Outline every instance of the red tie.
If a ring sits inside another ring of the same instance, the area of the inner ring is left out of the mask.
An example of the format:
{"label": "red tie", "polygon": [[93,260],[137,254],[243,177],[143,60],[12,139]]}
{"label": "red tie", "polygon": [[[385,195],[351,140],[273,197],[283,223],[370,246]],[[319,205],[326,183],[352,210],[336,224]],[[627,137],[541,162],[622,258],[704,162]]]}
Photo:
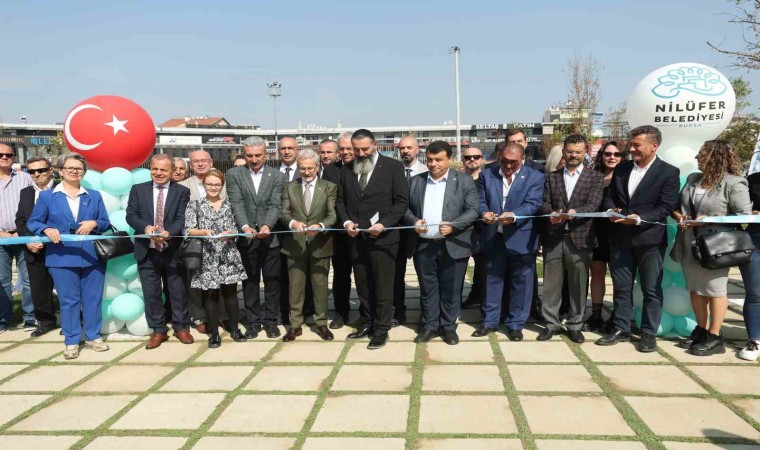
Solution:
{"label": "red tie", "polygon": [[[158,196],[156,204],[155,231],[160,233],[164,231],[163,225],[164,207],[164,186],[158,186]],[[167,245],[166,242],[155,242],[155,248],[159,251],[165,250]]]}

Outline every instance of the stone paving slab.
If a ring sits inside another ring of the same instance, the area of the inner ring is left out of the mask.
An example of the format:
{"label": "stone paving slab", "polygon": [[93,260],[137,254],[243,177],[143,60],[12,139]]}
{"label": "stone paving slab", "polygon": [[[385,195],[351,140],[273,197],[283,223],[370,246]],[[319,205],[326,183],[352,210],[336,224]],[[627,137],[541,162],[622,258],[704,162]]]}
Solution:
{"label": "stone paving slab", "polygon": [[591,376],[583,366],[575,365],[539,366],[531,365],[509,365],[509,371],[517,391],[536,392],[602,392],[600,386],[594,382]]}
{"label": "stone paving slab", "polygon": [[158,364],[183,363],[189,359],[205,346],[199,343],[188,345],[177,343],[163,343],[160,347],[150,350],[140,349],[123,358],[120,362],[146,364]]}
{"label": "stone paving slab", "polygon": [[195,393],[191,395],[183,394],[170,394],[150,394],[136,405],[115,423],[110,427],[116,430],[143,429],[150,430],[173,429],[182,429],[189,430],[196,429],[211,413],[224,398],[224,394],[210,393]]}
{"label": "stone paving slab", "polygon": [[517,428],[507,397],[478,395],[464,396],[437,396],[423,395],[421,399],[419,430],[423,433],[456,433],[479,434],[502,433],[517,433]]}
{"label": "stone paving slab", "polygon": [[9,431],[50,431],[73,430],[93,430],[130,403],[137,396],[121,395],[112,396],[70,397],[46,407],[11,427]]}
{"label": "stone paving slab", "polygon": [[316,400],[316,396],[308,395],[242,395],[235,398],[211,427],[211,431],[226,432],[296,432],[300,431]]}
{"label": "stone paving slab", "polygon": [[0,392],[6,392],[11,393],[27,391],[32,392],[56,392],[62,390],[79,381],[84,377],[100,369],[102,366],[90,365],[60,365],[58,366],[42,366],[30,369],[29,371],[24,372],[4,383],[0,384]]}
{"label": "stone paving slab", "polygon": [[521,396],[520,400],[523,407],[532,432],[539,434],[578,434],[601,435],[635,435],[633,431],[610,401],[604,397],[528,396]]}
{"label": "stone paving slab", "polygon": [[463,449],[474,450],[520,450],[524,447],[519,439],[491,439],[487,438],[477,439],[464,439],[459,438],[455,439],[421,439],[417,448],[420,450],[459,450]]}
{"label": "stone paving slab", "polygon": [[364,450],[405,450],[405,440],[398,438],[342,438],[320,437],[309,437],[305,442],[301,450],[355,450],[359,449]]}
{"label": "stone paving slab", "polygon": [[132,392],[141,393],[149,389],[160,380],[171,373],[175,369],[167,366],[127,365],[114,366],[107,369],[75,388],[74,392]]}
{"label": "stone paving slab", "polygon": [[412,383],[412,367],[406,366],[384,365],[380,366],[374,365],[347,365],[342,367],[331,387],[332,391],[407,391]]}
{"label": "stone paving slab", "polygon": [[203,437],[191,448],[194,450],[224,450],[237,449],[241,450],[245,449],[268,450],[290,450],[295,442],[295,438],[259,437]]}
{"label": "stone paving slab", "polygon": [[422,387],[423,391],[438,391],[483,392],[487,391],[496,392],[504,392],[504,385],[496,365],[442,365],[440,366],[428,366],[424,369]]}
{"label": "stone paving slab", "polygon": [[64,450],[68,449],[77,442],[81,440],[81,436],[68,436],[64,435],[48,436],[41,435],[37,436],[7,435],[2,435],[0,438],[0,448],[7,449],[32,449],[34,448],[48,450]]}
{"label": "stone paving slab", "polygon": [[131,436],[104,436],[96,439],[84,448],[84,450],[124,450],[147,449],[176,450],[180,449],[186,443],[186,438],[178,437],[153,437]]}
{"label": "stone paving slab", "polygon": [[332,371],[332,367],[328,366],[276,366],[272,367],[265,367],[253,377],[253,379],[243,388],[246,390],[270,392],[268,391],[315,391],[319,390],[322,384]]}
{"label": "stone paving slab", "polygon": [[342,395],[327,398],[312,427],[312,431],[321,432],[405,432],[409,407],[409,397],[404,395]]}
{"label": "stone paving slab", "polygon": [[620,366],[599,366],[599,370],[608,377],[611,388],[618,392],[624,393],[628,392],[674,394],[706,394],[705,390],[675,366],[655,365],[622,365]]}

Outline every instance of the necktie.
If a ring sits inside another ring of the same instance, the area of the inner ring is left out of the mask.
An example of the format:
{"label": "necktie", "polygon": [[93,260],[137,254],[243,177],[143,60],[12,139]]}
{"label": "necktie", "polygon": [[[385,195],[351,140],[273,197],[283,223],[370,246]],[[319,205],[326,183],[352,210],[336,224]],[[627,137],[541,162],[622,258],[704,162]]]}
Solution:
{"label": "necktie", "polygon": [[[163,232],[164,230],[163,226],[164,206],[164,186],[158,186],[158,197],[156,203],[155,223],[154,224],[156,232]],[[155,243],[155,248],[160,251],[165,250],[167,245],[164,241]]]}
{"label": "necktie", "polygon": [[290,173],[292,169],[288,167],[287,166],[285,170],[287,181],[291,181]]}
{"label": "necktie", "polygon": [[359,184],[362,191],[365,189],[368,182],[368,174],[366,173],[362,173],[360,176],[359,180]]}
{"label": "necktie", "polygon": [[410,182],[411,175],[412,169],[407,169],[409,168],[405,169],[406,175],[406,181],[408,185]]}
{"label": "necktie", "polygon": [[310,211],[312,200],[311,183],[307,183],[305,186],[304,199],[305,208],[305,212],[309,215]]}

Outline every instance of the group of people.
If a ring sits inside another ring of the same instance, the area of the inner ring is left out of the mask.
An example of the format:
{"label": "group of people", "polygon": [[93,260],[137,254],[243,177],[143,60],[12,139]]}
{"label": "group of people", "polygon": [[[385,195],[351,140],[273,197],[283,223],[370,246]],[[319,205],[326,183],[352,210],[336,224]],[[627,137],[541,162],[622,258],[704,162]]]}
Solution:
{"label": "group of people", "polygon": [[[181,343],[192,344],[191,325],[207,335],[210,349],[221,346],[220,327],[237,343],[256,338],[261,331],[271,338],[280,337],[279,324],[287,327],[282,341],[293,341],[303,334],[304,321],[313,316],[315,333],[326,341],[349,320],[352,271],[360,304],[358,321],[349,339],[369,338],[368,349],[384,347],[391,328],[406,322],[404,283],[407,258],[412,258],[419,279],[422,315],[415,343],[437,338],[456,346],[464,279],[469,257],[475,258],[474,286],[465,306],[481,305],[482,322],[472,336],[486,337],[504,323],[510,340],[519,342],[531,311],[540,313],[546,323],[537,340],[548,340],[565,329],[571,342],[584,343],[584,331],[602,331],[598,345],[612,345],[631,339],[634,282],[638,274],[643,301],[639,351],[654,352],[663,303],[663,262],[668,241],[666,219],[672,216],[680,226],[671,257],[682,264],[697,321],[694,332],[679,344],[697,356],[726,352],[720,331],[727,306],[727,270],[704,270],[691,254],[694,235],[723,230],[727,226],[690,221],[706,215],[750,214],[760,200],[760,178],[741,179],[738,159],[728,141],[707,141],[696,156],[702,173],[692,174],[679,190],[679,170],[656,156],[662,137],[657,127],[642,126],[631,130],[627,147],[608,141],[591,161],[586,137],[570,134],[563,143],[560,157],[549,158],[545,166],[525,158],[526,136],[521,130],[510,130],[488,165],[480,148],[466,148],[460,170],[455,170],[451,145],[440,140],[425,147],[426,164],[418,163],[419,143],[411,135],[399,141],[400,161],[380,154],[373,132],[363,129],[320,142],[319,152],[300,148],[295,138],[279,140],[279,168],[267,165],[267,142],[257,137],[246,138],[234,167],[224,173],[214,168],[210,154],[200,149],[189,154],[189,162],[158,153],[150,159],[151,181],[132,186],[127,205],[127,223],[139,233],[151,237],[135,239],[135,257],[144,294],[146,319],[153,332],[145,347],[155,349],[168,339],[169,323]],[[77,358],[83,321],[87,348],[102,352],[109,348],[100,335],[104,267],[90,241],[60,242],[60,234],[100,234],[111,226],[100,193],[80,186],[88,165],[78,154],[64,157],[60,163],[61,184],[53,185],[51,163],[43,158],[29,159],[27,173],[9,170],[14,156],[11,148],[0,144],[1,236],[29,235],[48,236],[52,243],[3,247],[4,258],[17,257],[31,281],[30,316],[24,319],[38,337],[55,328],[51,287],[58,291],[66,358]],[[741,271],[748,285],[745,318],[750,339],[739,357],[757,359],[760,330],[760,286],[760,252]],[[184,269],[179,257],[184,236],[202,239],[202,263],[199,269]],[[613,312],[609,322],[601,319],[607,266],[613,279]],[[0,333],[12,322],[8,274],[0,304]],[[536,263],[540,246],[544,261],[544,295],[538,302]],[[328,274],[332,264],[335,316],[328,320]],[[617,212],[610,218],[576,217],[576,213]],[[237,284],[243,284],[244,309],[239,310]],[[584,320],[589,287],[592,301],[592,315]],[[760,244],[760,227],[749,227],[755,241]],[[14,223],[6,223],[12,206]],[[258,292],[263,277],[264,299]]]}

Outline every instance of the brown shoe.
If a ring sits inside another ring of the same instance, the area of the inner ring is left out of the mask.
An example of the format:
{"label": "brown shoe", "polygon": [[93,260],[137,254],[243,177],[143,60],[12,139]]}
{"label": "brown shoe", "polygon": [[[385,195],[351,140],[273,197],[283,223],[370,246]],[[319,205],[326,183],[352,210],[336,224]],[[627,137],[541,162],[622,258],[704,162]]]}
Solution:
{"label": "brown shoe", "polygon": [[199,333],[204,334],[208,334],[207,331],[207,326],[205,322],[202,322],[196,325],[196,329]]}
{"label": "brown shoe", "polygon": [[335,338],[334,337],[333,333],[329,330],[328,326],[324,325],[321,325],[317,326],[316,332],[321,338],[322,339],[327,341],[331,341]]}
{"label": "brown shoe", "polygon": [[297,337],[302,335],[302,331],[301,327],[291,327],[283,337],[282,340],[284,342],[289,342],[294,341]]}
{"label": "brown shoe", "polygon": [[152,333],[149,340],[145,347],[148,350],[158,348],[161,344],[169,339],[167,334],[161,333]]}
{"label": "brown shoe", "polygon": [[194,343],[194,339],[192,335],[190,333],[188,329],[182,329],[174,332],[174,336],[183,344],[192,344]]}

